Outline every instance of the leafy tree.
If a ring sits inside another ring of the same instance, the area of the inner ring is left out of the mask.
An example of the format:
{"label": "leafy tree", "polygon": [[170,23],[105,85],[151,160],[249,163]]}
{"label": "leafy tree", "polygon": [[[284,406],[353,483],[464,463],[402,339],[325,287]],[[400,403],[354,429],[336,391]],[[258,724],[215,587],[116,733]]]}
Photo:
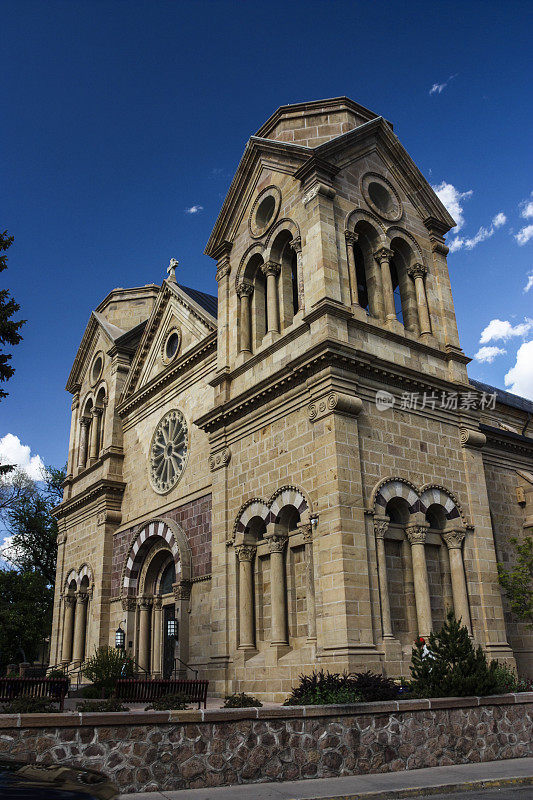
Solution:
{"label": "leafy tree", "polygon": [[423,637],[417,640],[412,652],[410,691],[415,697],[439,697],[482,696],[501,693],[513,690],[516,684],[516,679],[509,669],[495,661],[488,662],[485,654],[480,646],[475,648],[469,636],[467,628],[456,619],[451,609],[444,623],[440,630],[429,635],[427,644]]}
{"label": "leafy tree", "polygon": [[527,536],[521,542],[515,537],[510,539],[516,555],[514,566],[510,569],[506,569],[502,564],[498,564],[498,570],[499,580],[507,595],[512,612],[521,620],[533,627],[533,536]]}
{"label": "leafy tree", "polygon": [[[20,307],[10,295],[8,289],[0,289],[0,348],[7,344],[13,346],[19,343],[22,338],[18,330],[24,325],[24,320],[15,321],[11,318],[19,311]],[[14,237],[7,235],[7,231],[2,231],[0,235],[0,273],[7,268],[7,257],[5,253],[13,243]],[[0,352],[0,381],[5,382],[14,375],[14,370],[10,363],[11,355]],[[0,399],[5,398],[8,394],[0,388]]]}
{"label": "leafy tree", "polygon": [[9,512],[18,507],[20,503],[28,499],[35,493],[36,489],[35,483],[24,471],[17,468],[12,465],[4,464],[0,466],[0,520],[5,521]]}
{"label": "leafy tree", "polygon": [[15,570],[0,569],[0,664],[3,670],[8,663],[17,663],[21,661],[33,661],[37,658],[44,635],[51,629],[53,600],[53,590],[41,573],[33,572],[19,572]]}
{"label": "leafy tree", "polygon": [[9,562],[21,572],[36,572],[42,575],[48,584],[53,588],[55,581],[58,525],[56,519],[52,515],[52,509],[62,500],[62,484],[66,474],[65,469],[47,467],[43,472],[43,480],[39,487],[34,487],[34,491],[20,497],[17,503],[10,508],[7,514],[7,526],[11,536],[9,544]]}

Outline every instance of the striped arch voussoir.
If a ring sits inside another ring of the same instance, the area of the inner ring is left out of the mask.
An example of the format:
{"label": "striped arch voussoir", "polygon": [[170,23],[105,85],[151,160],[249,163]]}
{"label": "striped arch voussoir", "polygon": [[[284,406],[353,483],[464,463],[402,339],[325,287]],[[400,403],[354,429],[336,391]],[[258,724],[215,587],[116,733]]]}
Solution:
{"label": "striped arch voussoir", "polygon": [[443,487],[436,485],[422,487],[420,500],[421,506],[421,510],[425,513],[430,506],[434,504],[442,506],[446,513],[446,518],[451,521],[455,519],[461,520],[466,527],[466,520],[462,511],[457,501],[449,491]]}
{"label": "striped arch voussoir", "polygon": [[64,590],[67,591],[72,581],[75,581],[78,590],[84,577],[88,578],[89,587],[93,585],[93,573],[90,565],[83,563],[78,570],[72,569],[67,576],[64,583]]}
{"label": "striped arch voussoir", "polygon": [[287,486],[277,491],[271,498],[268,504],[270,508],[270,517],[273,522],[278,520],[280,512],[286,506],[291,506],[295,508],[301,516],[307,511],[311,510],[309,501],[297,487],[291,486]]}
{"label": "striped arch voussoir", "polygon": [[243,505],[240,510],[235,523],[233,533],[234,536],[239,533],[244,533],[248,524],[253,518],[258,517],[264,520],[265,524],[267,524],[269,520],[270,512],[268,505],[260,498],[252,498]]}
{"label": "striped arch voussoir", "polygon": [[373,506],[376,513],[384,514],[388,502],[395,497],[399,497],[405,499],[409,507],[410,515],[420,511],[419,493],[415,485],[401,478],[396,477],[383,480],[374,491],[374,497]]}
{"label": "striped arch voussoir", "polygon": [[167,523],[160,520],[156,520],[145,525],[135,533],[124,566],[122,580],[122,588],[125,594],[133,594],[137,591],[139,575],[142,564],[142,560],[136,556],[143,544],[149,539],[159,537],[165,540],[168,544],[177,566],[180,560],[180,552],[178,544],[172,531]]}

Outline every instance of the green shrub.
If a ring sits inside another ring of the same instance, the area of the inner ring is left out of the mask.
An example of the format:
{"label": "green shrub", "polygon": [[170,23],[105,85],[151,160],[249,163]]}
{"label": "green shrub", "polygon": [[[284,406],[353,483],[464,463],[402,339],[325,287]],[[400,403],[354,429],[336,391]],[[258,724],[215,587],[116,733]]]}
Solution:
{"label": "green shrub", "polygon": [[156,710],[160,711],[167,710],[186,710],[189,702],[187,695],[181,692],[176,693],[168,693],[154,700],[145,710]]}
{"label": "green shrub", "polygon": [[130,710],[122,704],[121,701],[113,698],[99,700],[101,701],[86,700],[77,704],[77,711],[84,713],[92,712],[96,713],[107,712],[122,712]]}
{"label": "green shrub", "polygon": [[87,660],[82,670],[82,674],[86,677],[100,690],[104,697],[109,697],[114,693],[117,681],[121,678],[126,678],[133,677],[134,671],[134,664],[133,660],[125,651],[115,648],[107,646],[101,646],[96,650],[94,655]]}
{"label": "green shrub", "polygon": [[262,707],[262,703],[256,698],[243,692],[226,696],[223,708],[234,708],[257,707]]}
{"label": "green shrub", "polygon": [[367,671],[354,674],[352,686],[360,695],[364,702],[384,701],[397,699],[400,688],[393,680],[382,675]]}
{"label": "green shrub", "polygon": [[300,675],[300,683],[293,690],[283,705],[321,705],[355,703],[360,702],[362,697],[355,685],[354,678],[345,672],[341,674],[325,672],[321,670],[310,675]]}
{"label": "green shrub", "polygon": [[81,696],[85,699],[103,699],[102,689],[92,683],[91,685],[86,686],[81,689]]}
{"label": "green shrub", "polygon": [[518,681],[515,690],[517,692],[533,692],[533,679],[527,679],[523,678]]}
{"label": "green shrub", "polygon": [[2,713],[11,714],[44,713],[53,713],[57,711],[57,707],[46,697],[26,697],[22,696],[14,699],[4,705],[2,709]]}
{"label": "green shrub", "polygon": [[412,678],[408,686],[411,695],[415,697],[438,697],[481,696],[504,693],[516,684],[516,679],[509,669],[495,661],[489,663],[481,647],[475,648],[469,636],[467,628],[456,620],[453,611],[449,611],[445,622],[440,630],[429,635],[427,645],[423,638],[418,639],[412,651],[412,662],[410,667]]}
{"label": "green shrub", "polygon": [[67,676],[63,670],[58,668],[49,671],[46,676],[47,678],[56,679],[60,678],[61,679],[67,678]]}

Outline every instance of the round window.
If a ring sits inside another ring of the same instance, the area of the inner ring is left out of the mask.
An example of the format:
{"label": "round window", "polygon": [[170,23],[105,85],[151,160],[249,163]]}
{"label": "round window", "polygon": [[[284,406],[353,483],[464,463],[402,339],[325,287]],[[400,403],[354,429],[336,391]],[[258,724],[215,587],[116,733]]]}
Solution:
{"label": "round window", "polygon": [[91,381],[93,384],[97,382],[101,375],[103,368],[103,358],[101,354],[98,354],[94,360],[91,371]]}
{"label": "round window", "polygon": [[188,430],[185,418],[179,410],[175,409],[168,412],[159,422],[153,434],[150,450],[150,465],[149,472],[151,485],[158,494],[166,494],[179,482],[185,466],[188,454]]}
{"label": "round window", "polygon": [[376,173],[368,173],[362,178],[361,185],[362,193],[367,203],[372,210],[381,217],[391,221],[398,221],[401,217],[403,212],[401,202],[398,193],[389,181]]}
{"label": "round window", "polygon": [[167,335],[164,341],[162,349],[162,355],[163,361],[166,365],[171,362],[179,352],[181,341],[181,334],[178,328],[173,328]]}
{"label": "round window", "polygon": [[256,238],[262,236],[272,225],[275,221],[279,212],[281,201],[281,192],[277,186],[272,185],[264,189],[257,197],[251,209],[249,220],[249,227],[251,235]]}

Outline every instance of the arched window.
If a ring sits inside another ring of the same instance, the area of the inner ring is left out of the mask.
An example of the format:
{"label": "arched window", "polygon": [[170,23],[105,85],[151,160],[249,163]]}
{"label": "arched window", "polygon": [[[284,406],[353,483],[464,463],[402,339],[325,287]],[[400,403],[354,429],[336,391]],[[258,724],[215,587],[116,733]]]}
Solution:
{"label": "arched window", "polygon": [[355,278],[357,293],[357,301],[360,306],[365,309],[370,316],[377,318],[381,316],[382,301],[381,292],[381,279],[378,266],[373,255],[380,246],[380,236],[374,227],[365,220],[359,220],[355,227],[356,240],[353,246],[353,253],[355,264]]}
{"label": "arched window", "polygon": [[414,254],[410,245],[402,238],[398,236],[392,239],[391,246],[393,256],[390,262],[390,270],[393,289],[396,314],[398,320],[410,331],[417,334],[420,332],[419,328],[417,304],[413,280],[409,277],[408,269],[414,258]]}
{"label": "arched window", "polygon": [[369,313],[369,295],[366,275],[365,262],[363,252],[359,244],[356,242],[353,246],[356,276],[358,303],[363,308]]}
{"label": "arched window", "polygon": [[395,260],[391,258],[390,265],[390,269],[394,300],[394,304],[397,320],[403,324],[404,320],[402,306],[402,297],[399,282],[398,271]]}
{"label": "arched window", "polygon": [[297,265],[298,264],[297,253],[292,249],[291,264],[292,292],[293,312],[295,314],[298,312],[299,308],[298,276],[298,272]]}

